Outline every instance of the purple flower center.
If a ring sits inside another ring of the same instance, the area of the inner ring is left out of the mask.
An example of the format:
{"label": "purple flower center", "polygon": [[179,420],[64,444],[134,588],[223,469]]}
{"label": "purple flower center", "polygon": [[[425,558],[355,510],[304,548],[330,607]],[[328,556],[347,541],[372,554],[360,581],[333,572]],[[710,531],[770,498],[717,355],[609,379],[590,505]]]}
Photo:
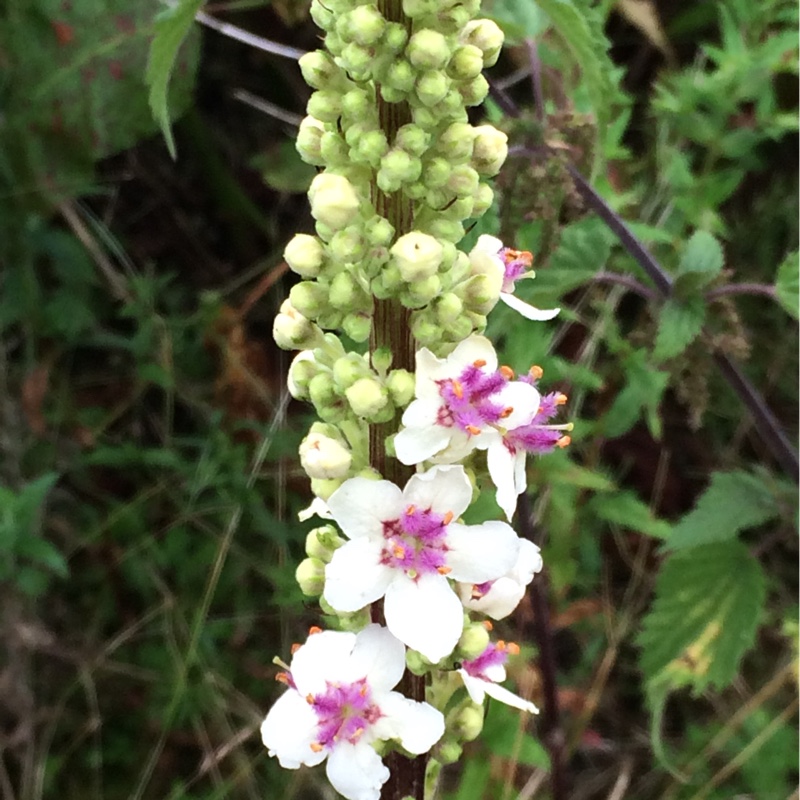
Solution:
{"label": "purple flower center", "polygon": [[471,660],[463,661],[461,665],[464,670],[471,676],[485,680],[489,680],[484,673],[492,666],[500,665],[504,665],[508,659],[509,651],[509,645],[501,641],[496,643],[488,645],[481,655]]}
{"label": "purple flower center", "polygon": [[509,381],[502,371],[488,372],[484,371],[485,362],[477,361],[463,369],[457,378],[436,381],[444,404],[440,407],[437,417],[437,424],[447,427],[455,426],[468,433],[475,435],[488,425],[495,424],[511,412],[503,405],[493,401],[492,397],[502,390]]}
{"label": "purple flower center", "polygon": [[385,541],[381,563],[405,572],[410,578],[415,579],[421,575],[436,572],[443,574],[447,571],[446,562],[446,555],[449,549],[446,542],[447,526],[452,518],[452,513],[443,516],[428,509],[423,510],[409,504],[401,518],[383,521],[383,533]]}
{"label": "purple flower center", "polygon": [[536,454],[543,454],[551,452],[557,447],[568,443],[570,437],[563,437],[564,426],[552,426],[547,424],[557,413],[559,405],[564,404],[566,397],[557,391],[543,396],[540,401],[539,409],[529,424],[507,431],[504,437],[504,443],[511,453],[515,453],[519,450]]}
{"label": "purple flower center", "polygon": [[373,701],[372,693],[365,677],[350,684],[343,684],[326,682],[326,690],[316,695],[309,695],[307,699],[318,717],[318,734],[316,743],[311,747],[316,750],[325,749],[331,750],[339,741],[347,741],[354,745],[367,729],[382,716],[380,709]]}
{"label": "purple flower center", "polygon": [[514,291],[516,281],[525,275],[530,269],[532,262],[532,256],[530,252],[514,250],[509,248],[504,248],[499,252],[499,256],[503,262],[504,266],[504,270],[503,291],[510,293]]}

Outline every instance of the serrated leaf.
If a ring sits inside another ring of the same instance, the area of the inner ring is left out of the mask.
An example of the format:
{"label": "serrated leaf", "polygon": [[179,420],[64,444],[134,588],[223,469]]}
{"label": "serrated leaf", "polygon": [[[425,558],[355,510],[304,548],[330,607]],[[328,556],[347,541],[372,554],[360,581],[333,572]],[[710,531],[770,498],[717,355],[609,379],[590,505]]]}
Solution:
{"label": "serrated leaf", "polygon": [[591,512],[598,517],[610,523],[647,535],[662,539],[666,538],[670,532],[670,526],[666,521],[656,518],[647,504],[643,502],[631,491],[619,491],[611,494],[597,495],[590,503]]}
{"label": "serrated leaf", "polygon": [[710,686],[719,689],[729,685],[737,673],[740,660],[753,643],[766,592],[766,582],[761,566],[738,541],[705,545],[673,554],[663,563],[656,584],[654,601],[651,610],[644,618],[637,642],[641,648],[640,665],[650,692],[688,686],[697,694]]}
{"label": "serrated leaf", "polygon": [[794,318],[798,319],[798,307],[800,303],[800,254],[796,251],[787,256],[781,264],[777,272],[775,286],[777,298],[782,307]]}
{"label": "serrated leaf", "polygon": [[191,31],[195,16],[204,4],[204,0],[180,0],[177,4],[164,10],[156,17],[155,32],[150,48],[145,76],[145,81],[149,88],[149,104],[154,118],[160,126],[172,159],[176,158],[176,150],[170,123],[170,113],[168,105],[168,87],[181,45]]}
{"label": "serrated leaf", "polygon": [[732,539],[741,531],[761,524],[778,516],[781,512],[776,497],[762,479],[744,471],[713,473],[708,487],[698,500],[694,508],[675,525],[665,545],[671,550],[684,550],[706,544]]}
{"label": "serrated leaf", "polygon": [[611,438],[621,436],[632,428],[644,412],[648,427],[654,438],[660,438],[661,426],[658,409],[669,379],[669,375],[652,367],[648,362],[648,354],[643,350],[637,350],[623,361],[628,383],[617,396],[611,407],[604,415],[599,426],[603,434]]}
{"label": "serrated leaf", "polygon": [[688,241],[678,266],[677,276],[692,274],[702,274],[706,279],[706,283],[710,281],[720,273],[724,264],[724,256],[720,243],[713,235],[706,231],[701,230],[695,232]]}
{"label": "serrated leaf", "polygon": [[660,310],[658,328],[653,353],[654,360],[661,362],[681,354],[696,338],[702,329],[705,318],[706,307],[702,296],[684,300],[671,298],[666,301]]}

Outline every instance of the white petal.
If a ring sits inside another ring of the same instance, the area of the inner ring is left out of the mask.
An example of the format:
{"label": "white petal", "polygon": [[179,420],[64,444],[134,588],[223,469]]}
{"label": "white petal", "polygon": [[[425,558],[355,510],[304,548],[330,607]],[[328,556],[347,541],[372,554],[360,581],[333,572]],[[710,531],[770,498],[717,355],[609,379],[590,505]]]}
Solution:
{"label": "white petal", "polygon": [[294,653],[290,666],[290,670],[298,692],[303,697],[310,693],[315,694],[325,690],[326,680],[338,681],[347,676],[347,667],[356,639],[355,633],[334,631],[323,631],[309,636],[306,642]]}
{"label": "white petal", "polygon": [[443,713],[426,703],[414,701],[397,692],[392,692],[381,697],[379,704],[383,716],[373,728],[381,739],[397,739],[406,750],[414,754],[421,754],[428,751],[442,736],[445,728]]}
{"label": "white petal", "polygon": [[419,399],[412,401],[403,414],[401,422],[404,426],[411,427],[431,427],[437,425],[438,412],[442,404],[441,397],[437,397],[434,399]]}
{"label": "white petal", "polygon": [[534,574],[541,571],[543,564],[540,548],[532,542],[526,539],[521,539],[518,559],[511,573],[511,577],[526,586],[532,582]]}
{"label": "white petal", "polygon": [[423,348],[415,354],[415,374],[416,378],[415,389],[415,398],[427,401],[441,400],[439,388],[435,381],[448,377],[448,369],[446,360],[438,358],[428,348]]}
{"label": "white petal", "polygon": [[434,513],[443,514],[450,512],[457,518],[467,509],[472,499],[472,487],[463,467],[459,465],[434,467],[426,472],[417,474],[411,477],[403,492],[405,501],[422,509],[431,509]]}
{"label": "white petal", "polygon": [[351,676],[347,679],[352,682],[366,676],[372,690],[377,693],[388,692],[395,687],[402,677],[405,669],[405,646],[385,628],[376,624],[371,624],[358,633],[350,664]]}
{"label": "white petal", "polygon": [[476,599],[471,597],[472,584],[460,584],[467,589],[459,592],[466,607],[472,610],[485,614],[495,620],[500,620],[512,613],[524,595],[525,589],[523,585],[509,577],[502,577],[494,581],[489,591],[481,597]]}
{"label": "white petal", "polygon": [[504,246],[501,240],[493,236],[486,234],[482,234],[478,238],[472,252],[478,251],[488,253],[492,255],[497,255]]}
{"label": "white petal", "polygon": [[556,317],[560,312],[560,308],[547,310],[539,309],[528,304],[515,296],[516,295],[502,292],[499,298],[511,308],[527,319],[535,321],[547,321]]}
{"label": "white petal", "polygon": [[334,789],[349,800],[379,800],[381,787],[389,778],[390,772],[370,744],[362,740],[354,745],[347,742],[341,742],[335,747],[328,760],[326,772],[329,780]]}
{"label": "white petal", "polygon": [[515,479],[515,469],[518,453],[512,453],[501,440],[492,442],[487,451],[487,464],[490,476],[497,488],[496,501],[506,514],[510,521],[516,508],[517,494]]}
{"label": "white petal", "polygon": [[376,481],[356,476],[344,482],[328,499],[328,506],[333,517],[344,533],[351,539],[367,536],[382,537],[384,520],[395,519],[399,516],[403,508],[401,490],[391,482],[383,480]]}
{"label": "white petal", "polygon": [[323,598],[336,610],[342,612],[356,611],[382,597],[395,574],[394,570],[380,562],[383,543],[366,537],[362,537],[347,542],[335,551],[331,561],[325,568],[325,583]]}
{"label": "white petal", "polygon": [[504,688],[494,683],[486,682],[484,688],[487,695],[509,706],[531,713],[538,713],[538,708],[531,702],[524,699]]}
{"label": "white petal", "polygon": [[447,358],[447,363],[450,369],[449,377],[455,377],[466,367],[477,361],[485,361],[484,369],[490,372],[497,370],[497,356],[493,346],[488,338],[478,335],[473,335],[463,340]]}
{"label": "white petal", "polygon": [[261,726],[262,741],[267,748],[270,756],[277,756],[282,767],[289,769],[297,769],[302,764],[313,766],[321,762],[327,756],[325,751],[316,752],[310,748],[316,740],[318,719],[316,714],[308,703],[293,689],[288,689],[271,708]]}
{"label": "white petal", "polygon": [[443,576],[437,574],[421,575],[417,581],[404,578],[393,582],[387,590],[384,605],[384,612],[387,626],[392,633],[409,647],[418,651],[431,661],[436,662],[453,651],[463,629],[463,608],[457,596]]}
{"label": "white petal", "polygon": [[479,678],[474,677],[470,675],[463,669],[459,669],[458,672],[461,676],[468,693],[473,702],[482,706],[485,696],[486,682]]}
{"label": "white petal", "polygon": [[517,495],[520,494],[526,490],[527,486],[526,459],[527,455],[524,451],[518,451],[515,457],[514,468],[514,484]]}
{"label": "white petal", "polygon": [[328,507],[324,500],[316,496],[308,507],[298,512],[298,521],[305,521],[316,515],[324,519],[331,519],[332,516]]}
{"label": "white petal", "polygon": [[451,434],[451,429],[438,425],[428,427],[406,427],[396,434],[394,440],[394,447],[398,460],[407,465],[413,465],[418,464],[429,459],[449,445]]}
{"label": "white petal", "polygon": [[469,526],[453,523],[448,526],[447,544],[451,549],[447,556],[447,564],[452,570],[449,576],[458,581],[473,583],[481,583],[499,578],[507,573],[517,560],[520,539],[509,525],[500,521],[488,521],[479,525]]}
{"label": "white petal", "polygon": [[540,394],[534,386],[521,381],[514,381],[509,383],[497,394],[496,402],[506,408],[512,408],[511,412],[500,423],[505,428],[510,430],[530,423],[538,410],[541,401]]}

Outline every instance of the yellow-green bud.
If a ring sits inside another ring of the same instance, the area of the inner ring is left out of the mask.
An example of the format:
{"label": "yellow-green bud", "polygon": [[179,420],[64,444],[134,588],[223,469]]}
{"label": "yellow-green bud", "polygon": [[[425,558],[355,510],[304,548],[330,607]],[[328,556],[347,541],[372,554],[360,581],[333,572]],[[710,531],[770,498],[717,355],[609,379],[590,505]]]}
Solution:
{"label": "yellow-green bud", "polygon": [[403,407],[409,404],[414,397],[415,387],[415,375],[404,369],[391,370],[386,381],[386,387],[395,406],[399,407]]}
{"label": "yellow-green bud", "polygon": [[473,201],[471,196],[467,196],[458,199],[446,208],[442,209],[441,213],[444,218],[460,221],[468,218],[474,216],[473,209]]}
{"label": "yellow-green bud", "polygon": [[389,346],[380,346],[373,351],[371,355],[371,361],[373,369],[381,376],[385,376],[386,372],[390,369],[393,359],[393,355]]}
{"label": "yellow-green bud", "polygon": [[414,69],[408,61],[404,60],[399,60],[392,63],[387,69],[384,78],[384,84],[398,91],[407,92],[413,88],[417,76]]}
{"label": "yellow-green bud", "polygon": [[416,675],[424,675],[430,671],[431,664],[418,652],[409,648],[406,652],[406,664],[410,672]]}
{"label": "yellow-green bud", "polygon": [[349,156],[349,150],[343,136],[335,131],[325,131],[320,139],[319,148],[323,163],[340,165],[346,162]]}
{"label": "yellow-green bud", "polygon": [[341,114],[341,96],[338,92],[331,90],[317,90],[312,93],[307,104],[307,114],[324,122],[335,122]]}
{"label": "yellow-green bud", "polygon": [[441,135],[437,143],[438,148],[451,163],[467,161],[472,157],[474,138],[474,129],[467,123],[458,122],[450,124]]}
{"label": "yellow-green bud", "polygon": [[353,79],[359,81],[367,81],[370,77],[374,59],[370,48],[366,47],[355,42],[351,42],[342,48],[340,59],[342,66]]}
{"label": "yellow-green bud", "polygon": [[412,313],[411,318],[411,330],[414,337],[421,345],[425,346],[440,342],[442,330],[430,316],[430,312],[426,309]]}
{"label": "yellow-green bud", "polygon": [[438,239],[444,240],[455,243],[459,242],[463,238],[465,233],[463,225],[456,220],[452,220],[439,217],[430,221],[426,226],[429,233]]}
{"label": "yellow-green bud", "polygon": [[371,332],[372,326],[371,314],[363,312],[352,312],[346,314],[342,322],[341,326],[344,331],[353,341],[361,343],[368,340]]}
{"label": "yellow-green bud", "polygon": [[484,652],[489,644],[490,640],[489,632],[483,624],[479,623],[471,623],[465,627],[457,644],[457,648],[460,656],[465,660],[471,660],[476,658]]}
{"label": "yellow-green bud", "polygon": [[403,188],[403,193],[410,199],[415,200],[419,200],[425,197],[427,190],[425,184],[418,181],[414,183],[405,185]]}
{"label": "yellow-green bud", "polygon": [[419,157],[425,152],[429,145],[431,139],[431,135],[416,124],[411,123],[401,126],[398,130],[394,142],[394,146],[399,148],[414,156]]}
{"label": "yellow-green bud", "polygon": [[387,406],[389,402],[389,396],[387,390],[376,378],[366,377],[358,380],[345,391],[345,395],[352,410],[358,417],[370,418],[374,416]]}
{"label": "yellow-green bud", "polygon": [[482,72],[484,66],[483,59],[483,54],[477,46],[469,44],[459,46],[448,64],[448,74],[455,79],[460,81],[471,80]]}
{"label": "yellow-green bud", "polygon": [[420,159],[413,156],[401,149],[393,148],[381,159],[380,166],[376,179],[379,187],[386,192],[396,191],[403,183],[414,182],[420,177],[422,167]]}
{"label": "yellow-green bud", "polygon": [[355,225],[336,232],[329,243],[329,252],[332,258],[339,262],[346,263],[351,263],[360,261],[366,253],[366,242],[361,232],[361,226]]}
{"label": "yellow-green bud", "polygon": [[465,305],[469,310],[482,314],[488,314],[498,302],[502,286],[502,275],[489,273],[475,275],[463,283],[459,287],[459,292]]}
{"label": "yellow-green bud", "polygon": [[448,189],[459,197],[471,197],[477,190],[479,183],[479,176],[476,170],[466,164],[461,164],[454,167],[446,185]]}
{"label": "yellow-green bud", "polygon": [[343,270],[336,275],[332,281],[328,290],[328,300],[334,307],[344,311],[353,310],[363,298],[364,293],[350,272]]}
{"label": "yellow-green bud", "polygon": [[379,215],[375,215],[364,223],[364,231],[365,235],[371,244],[375,246],[386,246],[392,241],[395,232],[394,228],[388,219]]}
{"label": "yellow-green bud", "polygon": [[463,312],[463,304],[457,295],[452,292],[448,292],[437,299],[434,304],[434,309],[438,322],[443,326],[449,324],[460,316]]}
{"label": "yellow-green bud", "polygon": [[307,534],[305,545],[305,550],[308,557],[315,558],[323,562],[328,563],[331,559],[335,550],[339,548],[345,541],[338,533],[337,529],[332,525],[328,524],[313,529]]}
{"label": "yellow-green bud", "polygon": [[426,278],[417,280],[410,284],[407,290],[400,298],[403,305],[409,308],[420,308],[426,305],[441,293],[442,284],[438,275],[432,275]]}
{"label": "yellow-green bud", "polygon": [[382,45],[388,52],[399,53],[405,46],[408,38],[408,34],[403,24],[396,22],[391,22],[387,24],[384,34]]}
{"label": "yellow-green bud", "polygon": [[471,44],[479,48],[483,54],[484,67],[491,67],[496,63],[503,45],[504,37],[502,30],[493,21],[486,19],[468,21],[460,35],[461,41],[467,44]]}
{"label": "yellow-green bud", "polygon": [[477,76],[470,81],[462,83],[458,86],[458,90],[461,95],[464,105],[470,107],[479,105],[484,102],[489,92],[489,85],[487,80],[482,74]]}
{"label": "yellow-green bud", "polygon": [[484,711],[482,706],[478,706],[474,704],[470,704],[463,707],[454,718],[450,727],[451,732],[458,736],[462,741],[471,741],[477,738],[480,734],[483,728],[484,718]]}
{"label": "yellow-green bud", "polygon": [[438,70],[445,66],[452,54],[446,38],[440,32],[430,29],[421,29],[414,33],[409,40],[406,50],[406,54],[410,62],[417,68],[423,70]]}
{"label": "yellow-green bud", "polygon": [[302,315],[310,319],[316,318],[327,310],[327,290],[317,282],[311,281],[302,281],[291,288],[289,298],[293,307]]}
{"label": "yellow-green bud", "polygon": [[[356,7],[348,14],[341,18],[346,20],[347,34],[352,40],[362,45],[367,46],[377,43],[383,36],[387,22],[375,5],[362,5]],[[344,35],[343,31],[339,31],[340,35]]]}
{"label": "yellow-green bud", "polygon": [[443,331],[446,340],[452,342],[459,342],[467,338],[473,331],[473,326],[471,318],[467,315],[464,315],[451,322]]}
{"label": "yellow-green bud", "polygon": [[423,172],[423,179],[426,187],[430,189],[439,188],[445,185],[450,176],[452,167],[449,161],[443,157],[434,157],[426,162]]}
{"label": "yellow-green bud", "polygon": [[447,94],[450,88],[450,80],[443,71],[435,70],[431,70],[423,73],[416,82],[415,92],[417,97],[422,104],[429,107],[433,106],[441,101]]}
{"label": "yellow-green bud", "polygon": [[374,100],[370,92],[360,86],[347,92],[343,95],[341,103],[342,107],[342,113],[355,120],[363,120],[372,113]]}
{"label": "yellow-green bud", "polygon": [[369,366],[364,356],[354,352],[349,352],[336,360],[333,365],[332,375],[336,385],[342,392],[351,386],[358,380],[371,374]]}
{"label": "yellow-green bud", "polygon": [[425,279],[436,274],[443,257],[443,247],[433,236],[417,231],[413,231],[400,237],[391,248],[390,252],[403,280],[409,283]]}
{"label": "yellow-green bud", "polygon": [[308,385],[311,380],[321,369],[317,363],[311,350],[304,350],[297,354],[290,365],[287,381],[287,387],[291,396],[297,399],[308,399]]}
{"label": "yellow-green bud", "polygon": [[318,120],[307,115],[302,121],[299,127],[296,143],[296,148],[301,157],[304,161],[313,165],[321,165],[325,163],[324,159],[321,152],[321,139],[325,131],[324,125]]}
{"label": "yellow-green bud", "polygon": [[474,129],[475,135],[472,158],[473,167],[482,175],[493,176],[498,173],[508,154],[508,138],[506,134],[490,125],[481,125]]}
{"label": "yellow-green bud", "polygon": [[457,742],[449,739],[439,743],[436,747],[435,753],[436,761],[444,765],[456,763],[461,757],[463,752],[463,747]]}
{"label": "yellow-green bud", "polygon": [[333,12],[324,4],[319,0],[312,0],[310,11],[310,15],[317,26],[324,30],[328,30],[335,24],[335,18]]}
{"label": "yellow-green bud", "polygon": [[494,198],[494,194],[490,185],[486,183],[481,183],[477,188],[473,198],[473,216],[478,217],[482,215],[491,208]]}
{"label": "yellow-green bud", "polygon": [[380,130],[371,130],[364,133],[351,150],[351,157],[358,162],[368,164],[373,167],[378,167],[382,158],[385,156],[389,148],[386,136],[384,132]]}
{"label": "yellow-green bud", "polygon": [[304,54],[298,61],[304,79],[308,85],[315,89],[322,89],[330,87],[338,79],[342,77],[342,72],[327,52],[320,50]]}
{"label": "yellow-green bud", "polygon": [[324,172],[314,177],[309,190],[312,217],[335,230],[341,230],[356,219],[360,205],[358,197],[351,183],[344,177],[334,173]]}
{"label": "yellow-green bud", "polygon": [[404,14],[409,17],[413,18],[421,16],[430,15],[436,12],[438,5],[438,0],[403,0],[402,5]]}
{"label": "yellow-green bud", "polygon": [[325,421],[336,422],[343,418],[345,410],[344,404],[338,395],[330,373],[318,373],[308,383],[308,394],[319,416]]}
{"label": "yellow-green bud", "polygon": [[274,320],[273,329],[273,337],[280,348],[290,350],[308,350],[318,346],[323,342],[321,329],[300,312],[292,301],[288,299],[282,303],[279,313]]}
{"label": "yellow-green bud", "polygon": [[421,105],[411,107],[413,122],[426,130],[432,131],[438,128],[441,118],[434,110]]}
{"label": "yellow-green bud", "polygon": [[296,234],[288,243],[283,254],[287,264],[294,272],[305,278],[314,278],[319,274],[324,258],[324,250],[320,241],[316,237],[306,234]]}
{"label": "yellow-green bud", "polygon": [[300,461],[303,468],[310,478],[342,478],[346,476],[352,463],[352,456],[349,450],[337,439],[312,431],[302,441],[299,449]]}
{"label": "yellow-green bud", "polygon": [[321,560],[314,558],[306,558],[300,562],[296,570],[295,577],[298,584],[303,594],[307,596],[317,596],[321,595],[324,589],[325,579],[325,565]]}
{"label": "yellow-green bud", "polygon": [[330,497],[342,484],[344,480],[338,479],[324,479],[312,478],[310,482],[312,491],[315,495],[326,502]]}

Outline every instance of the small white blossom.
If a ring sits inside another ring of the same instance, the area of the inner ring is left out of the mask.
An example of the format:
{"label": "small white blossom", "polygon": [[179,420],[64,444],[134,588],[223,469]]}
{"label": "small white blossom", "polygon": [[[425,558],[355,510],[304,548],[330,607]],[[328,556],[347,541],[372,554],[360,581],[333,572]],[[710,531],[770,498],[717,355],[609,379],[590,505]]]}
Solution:
{"label": "small white blossom", "polygon": [[271,756],[276,756],[283,768],[296,769],[302,765],[315,766],[327,758],[326,773],[334,788],[348,800],[379,800],[381,787],[389,779],[389,771],[373,747],[373,742],[394,739],[412,754],[418,755],[428,751],[444,733],[444,716],[427,703],[415,702],[392,690],[400,680],[405,668],[405,647],[384,628],[373,623],[357,634],[331,631],[314,633],[294,654],[289,671],[280,676],[289,688],[272,707],[261,726],[262,739]]}

